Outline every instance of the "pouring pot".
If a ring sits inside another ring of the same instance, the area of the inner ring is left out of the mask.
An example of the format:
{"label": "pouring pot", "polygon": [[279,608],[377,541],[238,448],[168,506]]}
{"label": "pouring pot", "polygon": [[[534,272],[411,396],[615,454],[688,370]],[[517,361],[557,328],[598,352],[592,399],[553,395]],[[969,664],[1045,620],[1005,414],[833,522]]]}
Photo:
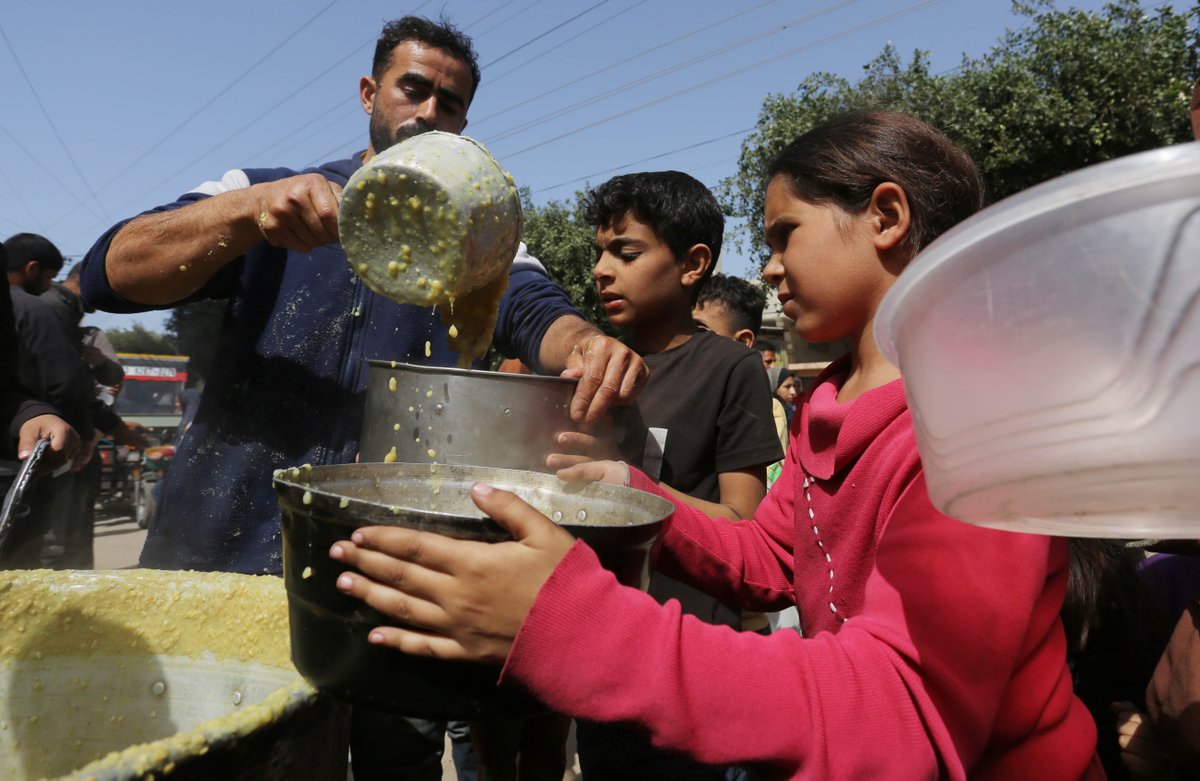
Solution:
{"label": "pouring pot", "polygon": [[558,450],[554,439],[559,432],[577,429],[568,413],[577,383],[576,379],[423,366],[377,360],[370,360],[364,418],[360,441],[360,462],[380,462],[389,456],[398,462],[453,464],[546,471],[546,456]]}
{"label": "pouring pot", "polygon": [[484,516],[469,497],[469,487],[481,481],[513,492],[592,547],[602,563],[624,584],[645,590],[665,519],[673,511],[670,501],[627,487],[601,484],[568,484],[551,475],[525,471],[419,463],[375,463],[296,468],[277,472],[274,481],[282,511],[285,584],[289,601],[292,659],[297,669],[317,688],[344,700],[409,716],[439,719],[473,719],[532,712],[541,707],[523,692],[497,686],[499,667],[415,657],[367,643],[369,630],[395,621],[337,590],[335,582],[346,566],[328,557],[332,543],[348,538],[355,528],[367,525],[396,525],[464,539],[494,542],[512,538],[499,525]]}

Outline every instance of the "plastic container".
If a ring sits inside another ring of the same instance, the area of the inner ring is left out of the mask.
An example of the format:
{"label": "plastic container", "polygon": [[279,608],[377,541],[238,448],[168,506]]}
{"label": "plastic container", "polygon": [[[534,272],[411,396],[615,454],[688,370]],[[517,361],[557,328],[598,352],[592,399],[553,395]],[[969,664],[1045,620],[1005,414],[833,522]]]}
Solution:
{"label": "plastic container", "polygon": [[983,526],[1062,535],[1126,538],[1200,538],[1200,531],[1200,315],[1200,144],[1190,143],[1110,161],[1052,180],[991,206],[945,234],[920,254],[884,297],[875,322],[875,339],[886,356],[902,370],[931,498],[948,515]]}
{"label": "plastic container", "polygon": [[282,578],[231,574],[142,570],[78,572],[26,570],[0,573],[0,704],[0,764],[5,779],[71,778],[110,781],[157,778],[233,781],[239,779],[346,779],[349,715],[344,705],[319,693],[301,678],[289,660],[287,609]]}

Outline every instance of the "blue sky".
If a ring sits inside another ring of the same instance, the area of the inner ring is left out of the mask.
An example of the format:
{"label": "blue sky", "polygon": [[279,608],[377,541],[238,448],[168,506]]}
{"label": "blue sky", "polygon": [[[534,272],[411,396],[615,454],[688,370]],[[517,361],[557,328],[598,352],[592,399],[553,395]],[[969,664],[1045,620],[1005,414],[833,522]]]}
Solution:
{"label": "blue sky", "polygon": [[[434,16],[443,13],[474,38],[484,74],[466,133],[481,140],[538,202],[571,198],[575,191],[622,171],[673,168],[691,173],[711,186],[734,173],[741,138],[753,125],[764,95],[789,92],[809,73],[825,70],[851,78],[890,41],[906,56],[916,49],[928,50],[935,73],[989,49],[1008,26],[1023,24],[1007,0],[448,0],[401,4],[373,0],[216,0],[194,3],[137,0],[46,0],[36,3],[7,3],[0,19],[0,95],[0,236],[26,230],[45,234],[69,256],[79,256],[114,221],[173,199],[195,185],[235,167],[303,166],[346,156],[366,146],[367,121],[357,101],[358,78],[367,73],[381,22],[411,12]],[[86,321],[105,328],[128,327],[135,318],[97,313]],[[726,255],[725,271],[746,275],[753,259]],[[159,329],[163,313],[135,316],[146,327]],[[1100,8],[1101,0],[1081,0],[1060,7]]]}

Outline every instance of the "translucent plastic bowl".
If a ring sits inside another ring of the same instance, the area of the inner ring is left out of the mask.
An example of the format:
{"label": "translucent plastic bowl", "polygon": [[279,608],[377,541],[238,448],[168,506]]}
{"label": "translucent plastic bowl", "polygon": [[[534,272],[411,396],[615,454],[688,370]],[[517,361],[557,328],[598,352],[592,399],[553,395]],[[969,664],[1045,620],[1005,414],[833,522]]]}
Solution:
{"label": "translucent plastic bowl", "polygon": [[950,231],[921,253],[884,298],[875,323],[876,342],[903,374],[931,499],[946,514],[982,526],[1071,536],[1200,538],[1200,249],[1200,143],[1190,143],[1109,161],[1056,179],[999,202]]}

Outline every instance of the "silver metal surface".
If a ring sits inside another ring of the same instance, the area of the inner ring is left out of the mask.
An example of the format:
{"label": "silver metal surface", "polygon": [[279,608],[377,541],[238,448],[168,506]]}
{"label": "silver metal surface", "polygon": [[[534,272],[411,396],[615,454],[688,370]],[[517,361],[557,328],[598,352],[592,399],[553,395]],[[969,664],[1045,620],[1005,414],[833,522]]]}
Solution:
{"label": "silver metal surface", "polygon": [[370,361],[364,418],[360,441],[361,462],[381,462],[394,447],[397,462],[479,465],[545,471],[545,457],[557,451],[555,437],[559,432],[577,430],[568,413],[577,384],[576,379],[421,366],[383,361]]}

